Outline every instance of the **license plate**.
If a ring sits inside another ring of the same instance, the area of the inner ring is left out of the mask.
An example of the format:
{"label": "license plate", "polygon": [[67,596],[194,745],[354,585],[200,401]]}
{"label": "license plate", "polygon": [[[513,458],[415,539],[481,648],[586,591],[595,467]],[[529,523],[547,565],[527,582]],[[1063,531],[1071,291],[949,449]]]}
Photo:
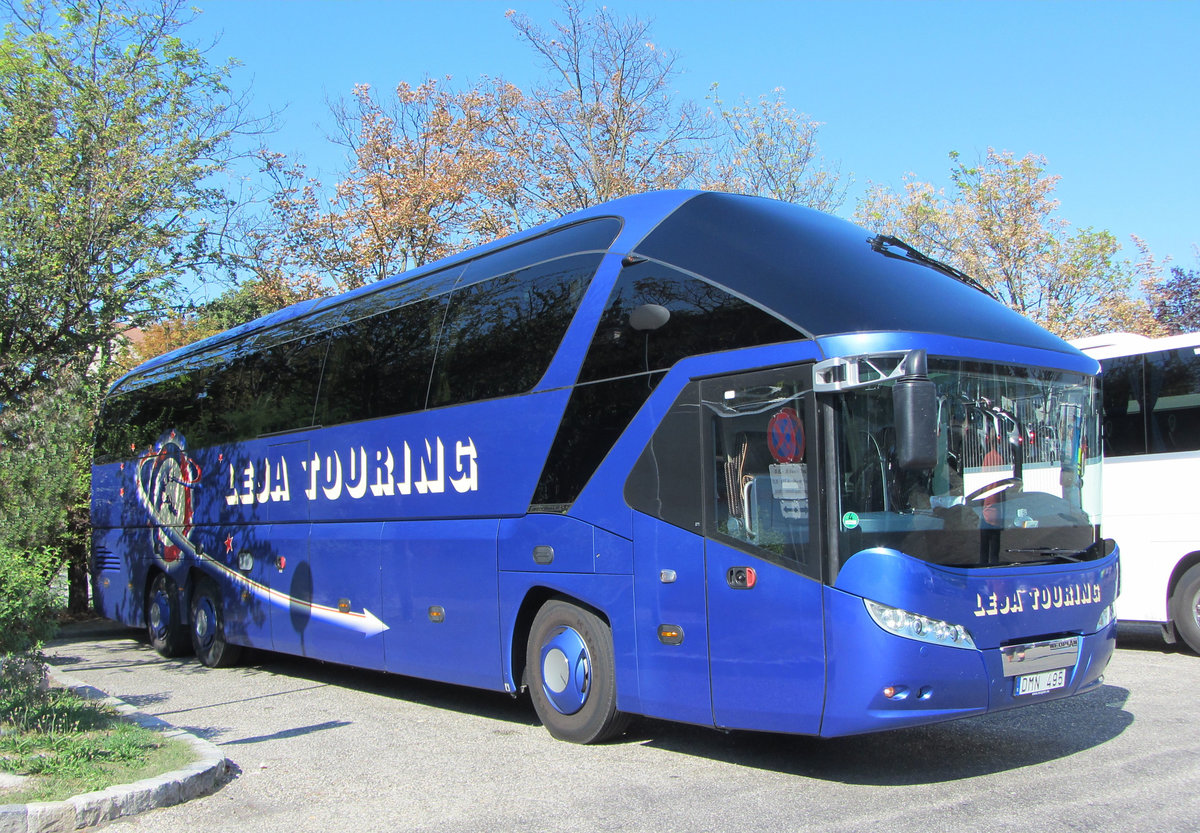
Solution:
{"label": "license plate", "polygon": [[1037,694],[1065,687],[1067,669],[1058,669],[1039,673],[1016,677],[1016,695]]}

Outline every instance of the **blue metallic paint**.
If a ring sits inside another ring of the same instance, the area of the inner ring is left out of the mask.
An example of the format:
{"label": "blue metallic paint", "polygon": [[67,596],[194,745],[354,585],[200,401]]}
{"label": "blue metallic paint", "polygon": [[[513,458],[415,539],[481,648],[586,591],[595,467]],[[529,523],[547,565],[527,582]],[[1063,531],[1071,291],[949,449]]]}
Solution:
{"label": "blue metallic paint", "polygon": [[[253,553],[252,578],[298,599],[287,609],[225,591],[226,628],[230,641],[467,685],[516,691],[525,648],[521,614],[533,601],[559,595],[595,609],[612,625],[619,709],[701,724],[838,735],[946,719],[1019,705],[1000,669],[997,644],[1018,634],[1083,633],[1082,653],[1065,689],[1040,697],[1050,699],[1094,687],[1113,647],[1115,625],[1095,634],[1089,630],[1115,593],[1115,556],[1098,563],[1045,570],[956,571],[924,564],[892,551],[867,551],[851,557],[831,587],[630,510],[618,488],[662,417],[690,378],[862,353],[921,348],[931,353],[1095,373],[1096,362],[1076,354],[920,333],[856,333],[689,358],[667,373],[566,516],[525,514],[585,351],[620,269],[620,258],[693,192],[667,192],[615,201],[551,225],[597,216],[622,216],[625,223],[534,394],[194,451],[203,474],[192,537],[202,552],[235,569],[241,550]],[[93,468],[95,547],[124,555],[120,566],[95,573],[97,606],[105,615],[138,626],[155,543],[145,513],[135,502],[136,460]],[[978,652],[923,644],[884,633],[865,613],[863,597],[966,625],[981,643]],[[978,608],[976,600],[1015,596],[1032,582],[1052,592],[1087,583],[1101,588],[1099,599],[1009,620]],[[389,629],[373,637],[345,631],[305,615],[304,602],[335,607],[340,600],[377,613]],[[722,582],[727,565],[752,562],[761,579],[754,591],[734,590]],[[933,687],[930,698],[887,701],[879,692],[890,684]],[[244,334],[317,308],[322,301],[301,304],[238,329]],[[665,646],[656,637],[664,622],[684,628],[683,645]],[[190,571],[210,568],[188,555],[173,574],[187,587]],[[397,492],[405,446],[411,455],[407,495]],[[533,546],[554,546],[554,563],[534,564]],[[443,607],[445,621],[430,621],[429,607]],[[168,355],[146,364],[142,370],[170,362]],[[661,570],[674,570],[675,581],[663,583]]]}

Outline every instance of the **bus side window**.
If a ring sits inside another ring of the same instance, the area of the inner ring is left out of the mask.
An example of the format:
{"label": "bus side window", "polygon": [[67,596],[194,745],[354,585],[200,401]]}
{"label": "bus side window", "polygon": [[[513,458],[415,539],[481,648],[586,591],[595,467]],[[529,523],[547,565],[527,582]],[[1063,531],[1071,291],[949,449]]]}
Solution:
{"label": "bus side window", "polygon": [[547,369],[602,258],[600,253],[561,258],[454,290],[441,331],[430,388],[428,407],[438,407],[524,393],[535,386]]}
{"label": "bus side window", "polygon": [[[806,338],[798,329],[720,288],[659,262],[639,262],[622,269],[595,332],[531,504],[531,511],[563,511],[573,503],[611,447],[669,368],[681,359],[691,355]],[[670,314],[650,329],[634,329],[631,313],[645,305],[656,305]]]}
{"label": "bus side window", "polygon": [[1107,456],[1120,456],[1142,454],[1146,453],[1145,399],[1143,377],[1143,357],[1139,355],[1107,359],[1102,362],[1103,388],[1104,451]]}
{"label": "bus side window", "polygon": [[624,488],[625,500],[633,509],[658,518],[695,534],[700,534],[702,519],[702,479],[699,398],[699,383],[693,382],[686,386],[662,420],[632,469]]}
{"label": "bus side window", "polygon": [[[580,381],[585,382],[668,368],[684,357],[723,350],[803,339],[805,335],[789,324],[737,297],[719,286],[700,280],[661,263],[643,262],[624,268],[611,295],[580,373]],[[659,306],[670,312],[664,323],[652,330],[635,330],[630,324],[631,312],[647,303]]]}
{"label": "bus side window", "polygon": [[1193,348],[1181,349],[1148,354],[1146,360],[1147,445],[1150,453],[1200,450],[1200,357],[1196,356]]}
{"label": "bus side window", "polygon": [[446,296],[423,300],[340,325],[333,330],[320,391],[316,423],[327,426],[422,410],[425,404],[436,339],[444,312]]}

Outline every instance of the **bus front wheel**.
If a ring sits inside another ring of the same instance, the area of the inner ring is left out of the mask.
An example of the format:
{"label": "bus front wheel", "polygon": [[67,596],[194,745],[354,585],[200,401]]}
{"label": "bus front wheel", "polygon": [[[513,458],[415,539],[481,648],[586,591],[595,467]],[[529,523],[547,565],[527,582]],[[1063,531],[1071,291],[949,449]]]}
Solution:
{"label": "bus front wheel", "polygon": [[185,627],[182,623],[180,598],[177,583],[164,573],[157,573],[151,583],[147,594],[145,614],[148,636],[151,646],[163,657],[176,657],[186,652],[188,639]]}
{"label": "bus front wheel", "polygon": [[535,710],[544,726],[554,738],[584,744],[599,742],[619,735],[628,724],[628,716],[616,710],[615,669],[611,632],[607,624],[595,614],[564,601],[555,600],[547,603],[537,613],[531,628],[526,655],[526,679]]}
{"label": "bus front wheel", "polygon": [[203,578],[197,581],[192,597],[190,609],[191,617],[191,637],[196,656],[204,666],[216,668],[234,665],[241,654],[241,647],[227,642],[224,627],[223,607],[218,586],[211,579]]}
{"label": "bus front wheel", "polygon": [[1193,566],[1185,572],[1176,587],[1171,600],[1171,616],[1177,633],[1191,649],[1193,652],[1200,653],[1200,564]]}

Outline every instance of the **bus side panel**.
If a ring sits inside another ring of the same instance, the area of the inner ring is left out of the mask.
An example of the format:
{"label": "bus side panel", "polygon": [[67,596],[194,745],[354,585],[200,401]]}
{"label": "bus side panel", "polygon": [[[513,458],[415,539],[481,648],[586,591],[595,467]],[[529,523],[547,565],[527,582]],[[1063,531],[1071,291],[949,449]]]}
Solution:
{"label": "bus side panel", "polygon": [[248,531],[261,530],[265,546],[255,558],[257,564],[268,564],[265,571],[271,592],[270,617],[273,649],[280,652],[305,656],[308,646],[308,630],[313,618],[311,606],[313,589],[312,572],[309,561],[310,531],[309,524],[279,524],[259,527],[246,527]]}
{"label": "bus side panel", "polygon": [[92,467],[91,494],[90,521],[94,529],[122,526],[122,515],[124,504],[134,499],[132,495],[126,496],[123,491],[127,482],[132,484],[132,480],[127,480],[125,473],[126,463],[117,463]]}
{"label": "bus side panel", "polygon": [[[642,714],[704,725],[712,725],[713,715],[710,691],[708,621],[705,603],[704,540],[699,536],[636,511],[633,515],[635,580],[637,665]],[[682,641],[669,645],[660,638],[660,629],[664,626],[679,633]]]}
{"label": "bus side panel", "polygon": [[497,520],[482,520],[389,522],[383,525],[380,550],[382,558],[380,574],[381,596],[379,619],[388,628],[382,634],[387,671],[423,678],[490,689],[503,690],[503,677],[497,647],[500,643],[498,603]]}
{"label": "bus side panel", "polygon": [[[378,523],[314,524],[309,540],[308,596],[311,600],[310,621],[305,631],[304,651],[306,656],[367,668],[381,669],[385,667],[384,645],[380,623],[375,614],[382,609],[380,537],[383,525]],[[294,621],[302,616],[292,616]]]}
{"label": "bus side panel", "polygon": [[[92,530],[92,584],[94,609],[101,615],[130,626],[140,627],[145,624],[144,593],[145,579],[148,561],[150,531],[144,528],[132,529],[111,528]],[[132,557],[137,550],[148,554],[145,558]]]}
{"label": "bus side panel", "polygon": [[532,514],[521,518],[501,520],[499,542],[499,565],[501,570],[512,571],[587,573],[594,572],[597,554],[594,544],[594,528],[589,524],[567,516],[539,514]]}
{"label": "bus side panel", "polygon": [[[1168,586],[1172,572],[1182,558],[1200,548],[1200,515],[1196,513],[1195,474],[1200,465],[1200,452],[1105,458],[1103,478],[1104,500],[1102,524],[1105,536],[1115,538],[1121,549],[1121,592],[1114,609],[1119,620],[1166,622],[1170,619]],[[1152,471],[1153,487],[1146,480]]]}
{"label": "bus side panel", "polygon": [[[224,626],[227,639],[232,643],[270,650],[276,649],[272,637],[273,601],[269,591],[280,584],[277,557],[279,553],[270,539],[271,526],[262,525],[197,527],[192,533],[192,539],[200,554],[193,559],[200,572],[217,583],[224,601]],[[297,526],[293,528],[307,534],[307,526]]]}

